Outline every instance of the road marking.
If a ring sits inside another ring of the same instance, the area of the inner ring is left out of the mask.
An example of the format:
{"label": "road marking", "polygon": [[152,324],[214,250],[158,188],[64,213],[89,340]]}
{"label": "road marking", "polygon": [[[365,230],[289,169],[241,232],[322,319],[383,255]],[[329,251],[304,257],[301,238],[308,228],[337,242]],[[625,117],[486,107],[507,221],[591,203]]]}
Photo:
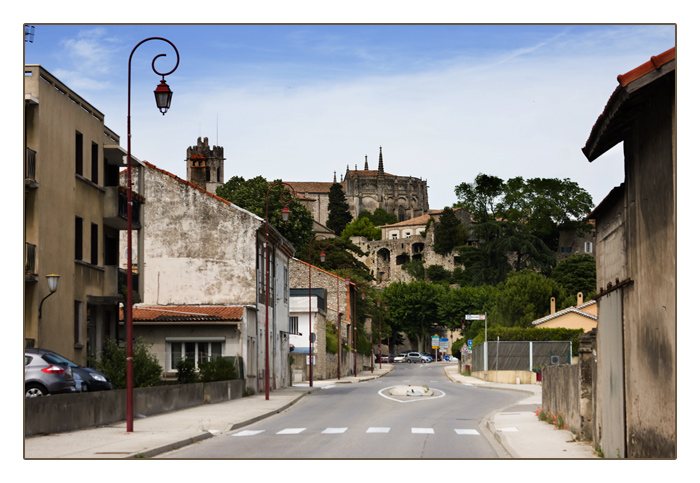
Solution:
{"label": "road marking", "polygon": [[232,435],[233,437],[246,436],[251,436],[259,434],[265,431],[263,430],[256,430],[258,431],[250,430],[245,430],[238,433]]}
{"label": "road marking", "polygon": [[389,427],[371,427],[367,429],[366,433],[387,433],[391,430],[390,429]]}
{"label": "road marking", "polygon": [[518,432],[518,429],[514,427],[508,427],[504,428],[500,428],[496,430],[498,431],[505,432]]}
{"label": "road marking", "polygon": [[473,429],[455,429],[455,432],[459,435],[479,435],[478,431]]}
{"label": "road marking", "polygon": [[275,434],[298,434],[304,431],[307,428],[289,428],[278,432]]}
{"label": "road marking", "polygon": [[323,431],[322,430],[322,434],[340,434],[345,432],[348,428],[346,427],[344,428],[328,428]]}
{"label": "road marking", "polygon": [[434,430],[431,428],[412,428],[412,433],[415,434],[434,434]]}

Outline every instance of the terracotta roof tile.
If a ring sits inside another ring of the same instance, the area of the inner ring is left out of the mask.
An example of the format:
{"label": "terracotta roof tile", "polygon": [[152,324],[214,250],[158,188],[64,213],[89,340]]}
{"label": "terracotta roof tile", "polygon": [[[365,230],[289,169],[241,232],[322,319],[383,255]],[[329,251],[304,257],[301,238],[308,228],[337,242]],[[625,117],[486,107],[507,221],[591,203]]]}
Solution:
{"label": "terracotta roof tile", "polygon": [[638,79],[647,74],[659,68],[665,64],[676,58],[676,48],[674,47],[657,56],[652,56],[649,62],[647,62],[624,74],[619,75],[617,79],[621,87],[625,87],[631,82]]}
{"label": "terracotta roof tile", "polygon": [[[238,322],[242,320],[244,310],[244,306],[134,306],[132,313],[132,319],[134,323],[145,323],[174,322],[187,323],[198,322],[225,323]],[[120,321],[124,321],[123,309],[120,313]]]}

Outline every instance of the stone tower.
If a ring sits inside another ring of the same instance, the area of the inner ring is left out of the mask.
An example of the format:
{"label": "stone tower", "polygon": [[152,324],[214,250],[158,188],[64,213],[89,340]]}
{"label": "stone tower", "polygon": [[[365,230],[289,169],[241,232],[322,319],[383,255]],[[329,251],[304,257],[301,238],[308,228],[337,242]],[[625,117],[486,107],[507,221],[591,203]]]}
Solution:
{"label": "stone tower", "polygon": [[192,146],[187,148],[187,180],[192,183],[211,193],[215,193],[218,186],[224,184],[224,148],[219,146],[214,146],[210,149],[207,136],[202,141],[201,137],[197,139],[197,146]]}

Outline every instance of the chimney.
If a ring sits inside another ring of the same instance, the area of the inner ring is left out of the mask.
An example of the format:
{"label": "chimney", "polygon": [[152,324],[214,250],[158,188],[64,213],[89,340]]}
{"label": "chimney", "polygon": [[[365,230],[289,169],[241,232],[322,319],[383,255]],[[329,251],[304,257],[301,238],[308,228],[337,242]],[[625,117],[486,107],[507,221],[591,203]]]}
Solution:
{"label": "chimney", "polygon": [[555,297],[551,297],[550,301],[551,313],[552,314],[554,314],[556,312],[555,303]]}
{"label": "chimney", "polygon": [[582,292],[578,292],[577,295],[577,306],[581,306],[583,303],[583,296]]}

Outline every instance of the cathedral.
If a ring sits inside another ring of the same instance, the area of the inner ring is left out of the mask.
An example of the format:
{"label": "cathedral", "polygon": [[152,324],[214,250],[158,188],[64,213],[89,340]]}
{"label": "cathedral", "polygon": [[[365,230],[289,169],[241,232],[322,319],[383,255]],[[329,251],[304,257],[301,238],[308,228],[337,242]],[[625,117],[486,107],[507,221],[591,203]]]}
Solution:
{"label": "cathedral", "polygon": [[[345,175],[341,178],[340,182],[343,187],[352,216],[356,219],[361,211],[366,210],[372,213],[378,208],[394,214],[402,221],[421,216],[429,212],[427,181],[419,178],[395,175],[385,172],[382,149],[380,146],[379,151],[378,166],[376,170],[370,170],[368,161],[365,155],[364,170],[358,170],[356,165],[354,171],[347,167]],[[301,200],[313,215],[316,222],[325,225],[328,219],[328,205],[331,182],[286,182],[294,188]],[[334,182],[338,181],[334,173]]]}

